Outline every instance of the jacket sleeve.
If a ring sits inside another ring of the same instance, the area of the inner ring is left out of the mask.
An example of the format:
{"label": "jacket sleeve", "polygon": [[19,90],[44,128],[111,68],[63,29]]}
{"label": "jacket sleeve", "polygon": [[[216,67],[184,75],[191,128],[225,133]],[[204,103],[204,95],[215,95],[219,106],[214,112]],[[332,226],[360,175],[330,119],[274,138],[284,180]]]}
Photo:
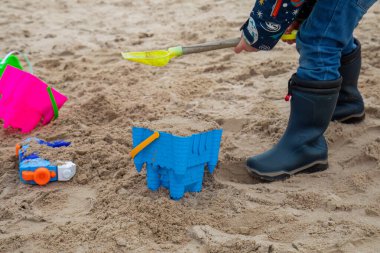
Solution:
{"label": "jacket sleeve", "polygon": [[241,28],[243,36],[247,43],[251,45],[251,46],[260,50],[271,50],[277,43],[289,25],[296,19],[305,0],[256,0],[255,6],[250,14],[249,18]]}
{"label": "jacket sleeve", "polygon": [[301,23],[306,19],[308,18],[313,9],[316,2],[316,0],[307,0],[303,5],[300,10],[298,15],[297,16],[296,20]]}

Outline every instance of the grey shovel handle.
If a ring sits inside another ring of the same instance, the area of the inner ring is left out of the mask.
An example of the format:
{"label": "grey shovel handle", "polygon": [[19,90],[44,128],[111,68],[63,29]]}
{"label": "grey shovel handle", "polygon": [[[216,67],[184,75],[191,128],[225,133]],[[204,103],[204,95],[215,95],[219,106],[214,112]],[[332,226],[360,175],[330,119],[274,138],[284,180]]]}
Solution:
{"label": "grey shovel handle", "polygon": [[203,43],[190,46],[183,46],[182,49],[183,55],[191,54],[193,53],[197,53],[215,50],[234,47],[240,42],[241,38],[233,38],[235,39],[230,39]]}

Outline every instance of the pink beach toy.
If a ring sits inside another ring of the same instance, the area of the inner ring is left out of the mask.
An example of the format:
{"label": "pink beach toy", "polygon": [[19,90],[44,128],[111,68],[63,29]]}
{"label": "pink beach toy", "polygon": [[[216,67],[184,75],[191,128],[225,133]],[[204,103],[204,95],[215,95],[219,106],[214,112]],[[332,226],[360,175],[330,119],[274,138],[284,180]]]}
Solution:
{"label": "pink beach toy", "polygon": [[11,66],[7,66],[0,81],[0,119],[3,119],[5,129],[9,126],[21,129],[21,133],[27,133],[33,130],[43,118],[42,124],[45,125],[58,116],[58,111],[68,99],[63,95],[51,88],[45,83],[33,75]]}

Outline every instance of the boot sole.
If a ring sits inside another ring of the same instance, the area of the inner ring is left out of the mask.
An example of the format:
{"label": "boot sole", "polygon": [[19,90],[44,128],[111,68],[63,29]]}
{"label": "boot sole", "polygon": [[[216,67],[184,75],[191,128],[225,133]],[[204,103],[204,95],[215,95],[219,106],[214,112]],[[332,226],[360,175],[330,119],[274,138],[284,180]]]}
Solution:
{"label": "boot sole", "polygon": [[362,113],[358,114],[351,115],[341,119],[337,119],[338,122],[345,124],[356,124],[362,122],[365,118],[365,112],[363,111]]}
{"label": "boot sole", "polygon": [[317,161],[294,170],[289,172],[285,171],[274,172],[270,173],[263,173],[256,170],[247,166],[246,167],[248,173],[254,177],[258,178],[265,181],[270,181],[270,182],[274,181],[283,180],[288,178],[293,175],[300,173],[313,173],[323,171],[327,169],[328,168],[328,164],[327,160],[323,161]]}

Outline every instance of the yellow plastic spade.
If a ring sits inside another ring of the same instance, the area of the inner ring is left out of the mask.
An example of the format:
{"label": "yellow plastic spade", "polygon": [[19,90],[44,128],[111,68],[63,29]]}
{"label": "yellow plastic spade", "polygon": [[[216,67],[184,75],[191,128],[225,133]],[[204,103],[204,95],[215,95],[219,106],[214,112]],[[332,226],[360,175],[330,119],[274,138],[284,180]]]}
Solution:
{"label": "yellow plastic spade", "polygon": [[289,34],[283,34],[281,38],[284,41],[295,40],[298,32],[298,30],[294,30]]}
{"label": "yellow plastic spade", "polygon": [[[160,50],[140,52],[123,52],[122,54],[123,58],[127,60],[144,64],[148,65],[161,67],[167,65],[172,58],[194,53],[197,53],[226,48],[234,47],[240,42],[240,38],[232,39],[210,42],[189,46],[183,46],[172,47],[167,50]],[[289,34],[285,34],[282,36],[282,40],[295,40],[297,32],[296,30]]]}
{"label": "yellow plastic spade", "polygon": [[149,65],[161,67],[167,65],[169,62],[171,58],[176,57],[183,55],[183,48],[179,46],[180,47],[174,47],[170,48],[166,51],[167,50],[160,50],[141,52],[123,52],[122,54],[123,58],[127,60],[144,64]]}

